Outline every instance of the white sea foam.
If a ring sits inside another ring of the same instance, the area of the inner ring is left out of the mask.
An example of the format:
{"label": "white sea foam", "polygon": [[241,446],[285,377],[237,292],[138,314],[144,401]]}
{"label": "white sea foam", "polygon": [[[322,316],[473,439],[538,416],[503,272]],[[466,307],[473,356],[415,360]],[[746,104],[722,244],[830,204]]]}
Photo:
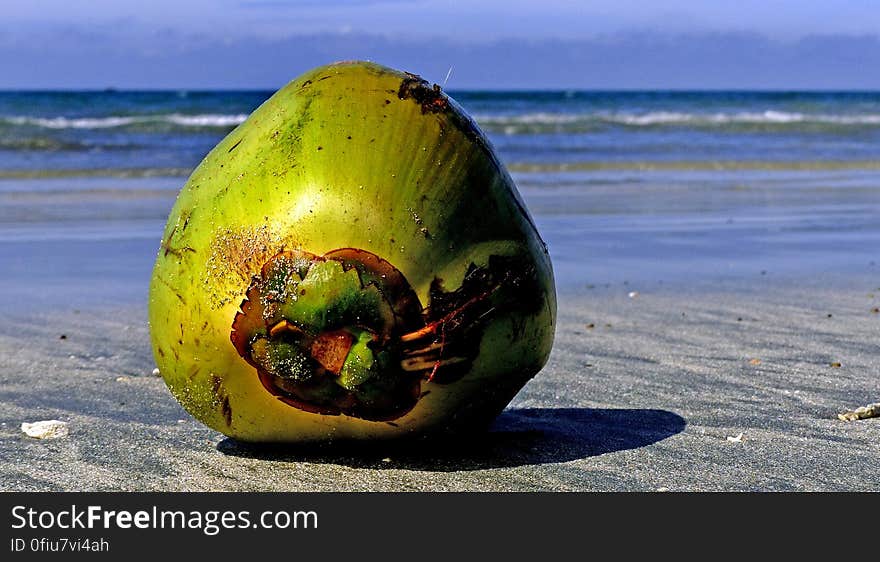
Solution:
{"label": "white sea foam", "polygon": [[775,124],[798,123],[834,124],[845,125],[871,125],[880,124],[880,114],[837,115],[829,114],[810,114],[768,110],[761,112],[709,113],[653,112],[637,115],[621,113],[597,117],[602,120],[630,125],[690,124]]}
{"label": "white sea foam", "polygon": [[187,127],[228,127],[240,124],[247,118],[247,114],[207,114],[187,115],[176,113],[168,114],[133,116],[112,116],[93,118],[78,118],[56,117],[48,118],[17,116],[0,117],[0,123],[4,122],[12,125],[25,126],[33,126],[54,129],[97,129],[123,127],[136,124],[167,123]]}
{"label": "white sea foam", "polygon": [[500,125],[515,124],[530,125],[534,124],[541,125],[552,125],[559,124],[574,123],[595,118],[597,114],[585,114],[555,113],[539,112],[511,115],[484,115],[478,114],[473,117],[481,124]]}
{"label": "white sea foam", "polygon": [[92,129],[117,127],[129,125],[135,122],[134,117],[79,118],[67,118],[63,117],[47,118],[39,118],[14,116],[3,118],[3,120],[14,125],[28,125],[54,129],[65,129],[69,128],[80,129]]}
{"label": "white sea foam", "polygon": [[769,110],[759,112],[731,112],[699,113],[664,111],[657,111],[641,113],[627,112],[597,112],[576,114],[542,112],[506,115],[475,115],[476,120],[483,126],[500,129],[509,135],[537,128],[544,128],[562,130],[569,128],[605,125],[648,126],[678,125],[686,126],[755,125],[767,124],[772,125],[805,124],[855,126],[864,125],[874,126],[880,124],[880,114],[815,114]]}
{"label": "white sea foam", "polygon": [[173,114],[166,116],[167,121],[179,125],[201,127],[225,127],[238,125],[246,120],[248,116],[245,114],[235,114],[231,115],[223,114],[210,114],[194,115]]}

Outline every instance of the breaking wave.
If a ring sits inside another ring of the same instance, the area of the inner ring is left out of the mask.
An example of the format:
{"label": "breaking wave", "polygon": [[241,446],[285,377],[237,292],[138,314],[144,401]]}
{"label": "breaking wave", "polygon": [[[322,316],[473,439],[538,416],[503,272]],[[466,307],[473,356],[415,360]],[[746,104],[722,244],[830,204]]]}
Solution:
{"label": "breaking wave", "polygon": [[10,116],[0,117],[0,125],[24,126],[37,127],[49,129],[101,129],[127,127],[142,125],[169,125],[181,127],[206,128],[227,128],[236,126],[246,120],[247,114],[203,114],[189,115],[177,113],[165,114],[129,116],[85,117],[74,118],[66,117],[48,117]]}
{"label": "breaking wave", "polygon": [[610,126],[629,127],[654,127],[739,128],[803,128],[880,127],[880,114],[817,114],[768,110],[760,112],[717,112],[713,113],[658,111],[640,113],[632,112],[555,113],[543,112],[503,115],[479,115],[475,117],[479,124],[488,130],[508,134],[524,134],[544,132],[575,132],[592,130]]}
{"label": "breaking wave", "polygon": [[[611,112],[601,111],[585,113],[551,112],[538,112],[514,114],[476,114],[475,119],[486,130],[510,135],[549,132],[579,132],[611,127],[680,127],[703,128],[754,128],[771,129],[802,128],[880,127],[880,113],[858,114],[820,114],[769,110],[760,112],[718,112],[712,113],[665,111],[635,112]],[[163,128],[186,129],[229,129],[247,120],[248,114],[195,114],[169,113],[167,114],[93,117],[60,117],[0,116],[0,126],[31,127],[58,130],[64,129]]]}

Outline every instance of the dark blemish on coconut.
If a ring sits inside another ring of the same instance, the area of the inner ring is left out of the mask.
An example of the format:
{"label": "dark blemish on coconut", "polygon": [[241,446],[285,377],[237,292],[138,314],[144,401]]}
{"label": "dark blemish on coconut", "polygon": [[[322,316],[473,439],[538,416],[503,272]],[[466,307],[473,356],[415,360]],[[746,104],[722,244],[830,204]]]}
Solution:
{"label": "dark blemish on coconut", "polygon": [[191,213],[187,213],[185,216],[183,224],[180,230],[180,234],[182,235],[187,228],[189,224],[191,217]]}
{"label": "dark blemish on coconut", "polygon": [[194,366],[190,368],[187,374],[188,379],[192,382],[199,373],[201,369],[198,365],[194,365]]}
{"label": "dark blemish on coconut", "polygon": [[156,279],[161,283],[175,295],[184,306],[188,305],[186,301],[179,291],[178,291],[166,280],[162,277],[157,276]]}
{"label": "dark blemish on coconut", "polygon": [[243,139],[240,139],[236,142],[229,148],[228,153],[230,153],[238,147],[241,143]]}
{"label": "dark blemish on coconut", "polygon": [[232,410],[230,405],[228,396],[223,396],[221,403],[221,412],[223,416],[227,426],[231,426],[232,416]]}
{"label": "dark blemish on coconut", "polygon": [[195,253],[195,249],[188,246],[186,246],[179,248],[172,248],[169,243],[164,243],[162,246],[164,250],[164,254],[166,257],[169,253],[175,256],[175,257],[182,258],[184,252],[190,252]]}
{"label": "dark blemish on coconut", "polygon": [[398,96],[400,100],[412,99],[419,103],[423,114],[445,112],[449,105],[448,100],[441,90],[440,86],[436,84],[429,86],[427,82],[420,77],[410,73],[406,73],[406,77],[402,81],[398,92]]}

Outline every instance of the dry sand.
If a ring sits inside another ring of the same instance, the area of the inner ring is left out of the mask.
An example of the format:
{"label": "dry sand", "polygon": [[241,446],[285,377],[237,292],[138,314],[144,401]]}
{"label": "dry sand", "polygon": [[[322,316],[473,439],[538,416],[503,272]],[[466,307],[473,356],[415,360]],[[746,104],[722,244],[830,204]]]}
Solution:
{"label": "dry sand", "polygon": [[[143,305],[52,313],[5,313],[0,324],[0,490],[314,491],[327,490],[637,490],[880,490],[880,419],[844,422],[836,414],[880,399],[880,314],[871,312],[880,302],[880,287],[870,285],[876,275],[844,276],[802,283],[759,274],[750,279],[697,286],[689,284],[570,286],[562,291],[556,344],[548,365],[518,396],[489,433],[466,443],[407,445],[373,444],[359,448],[257,449],[238,444],[194,421],[178,406],[154,371]],[[52,440],[32,439],[21,432],[20,423],[53,419],[69,422],[69,436]]]}

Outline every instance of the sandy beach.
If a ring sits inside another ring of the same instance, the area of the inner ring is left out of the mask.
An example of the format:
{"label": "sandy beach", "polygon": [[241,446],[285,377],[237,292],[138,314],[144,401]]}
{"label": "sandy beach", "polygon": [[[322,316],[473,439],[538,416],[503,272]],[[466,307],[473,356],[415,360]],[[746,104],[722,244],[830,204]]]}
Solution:
{"label": "sandy beach", "polygon": [[[753,216],[745,231],[725,231],[743,222],[729,200],[716,220],[704,211],[689,220],[688,204],[700,205],[698,197],[676,205],[677,230],[656,219],[648,229],[631,207],[616,219],[579,220],[577,230],[551,207],[560,201],[523,188],[554,254],[560,294],[556,344],[547,367],[525,387],[488,433],[467,442],[318,448],[261,449],[242,445],[200,425],[183,411],[154,372],[146,315],[146,288],[164,213],[173,200],[174,190],[128,192],[137,200],[97,226],[89,213],[109,213],[108,208],[50,194],[33,204],[65,214],[64,204],[91,209],[71,224],[34,235],[27,225],[8,226],[0,251],[7,268],[1,287],[10,298],[0,320],[0,490],[632,490],[880,490],[880,419],[843,423],[836,414],[880,399],[880,313],[880,267],[870,257],[877,245],[842,243],[853,251],[834,251],[846,229],[835,229],[834,238],[821,228],[792,237],[786,228],[770,228]],[[52,419],[69,422],[69,437],[51,440],[30,439],[20,430],[21,423]],[[674,231],[700,243],[688,246],[715,258],[665,251],[676,246]],[[874,240],[877,229],[856,229],[858,240]],[[815,213],[835,223],[835,217],[808,200]],[[861,205],[863,222],[870,223],[871,205]],[[592,205],[613,200],[594,193]],[[845,194],[856,207],[860,202],[856,191]],[[859,215],[850,214],[847,225],[859,224]],[[616,191],[613,201],[627,201]]]}

